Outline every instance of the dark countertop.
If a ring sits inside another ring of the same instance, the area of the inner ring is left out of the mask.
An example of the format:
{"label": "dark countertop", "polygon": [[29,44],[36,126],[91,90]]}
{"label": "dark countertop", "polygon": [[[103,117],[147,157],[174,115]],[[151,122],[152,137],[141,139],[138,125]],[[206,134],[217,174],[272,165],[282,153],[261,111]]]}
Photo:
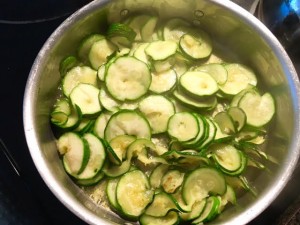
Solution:
{"label": "dark countertop", "polygon": [[[67,13],[62,16],[47,20],[33,23],[27,22],[9,22],[1,19],[1,15],[5,15],[0,13],[0,52],[1,72],[0,79],[2,86],[0,90],[1,112],[0,121],[1,127],[0,132],[0,138],[4,141],[6,146],[19,165],[21,173],[21,179],[16,174],[5,158],[4,154],[0,153],[0,163],[1,167],[0,174],[0,225],[10,224],[17,225],[41,225],[63,224],[86,225],[62,205],[50,191],[42,180],[35,167],[30,156],[26,143],[23,129],[22,114],[22,107],[23,97],[26,81],[32,64],[39,50],[48,37],[55,29],[69,14]],[[285,209],[296,199],[300,189],[300,184],[291,181],[270,207],[265,210],[261,215],[249,224],[276,224],[276,222]],[[293,179],[300,176],[300,167],[295,172]],[[300,67],[300,61],[295,56],[295,61],[296,67]]]}

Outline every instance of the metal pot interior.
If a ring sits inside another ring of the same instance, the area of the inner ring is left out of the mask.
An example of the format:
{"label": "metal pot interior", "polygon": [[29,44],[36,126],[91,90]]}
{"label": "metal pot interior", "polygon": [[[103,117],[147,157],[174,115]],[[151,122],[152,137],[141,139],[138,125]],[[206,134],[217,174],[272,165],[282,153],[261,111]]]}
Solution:
{"label": "metal pot interior", "polygon": [[294,168],[299,154],[299,143],[297,139],[299,135],[299,82],[295,71],[287,55],[275,37],[256,19],[252,15],[230,1],[206,0],[195,1],[179,0],[170,1],[164,0],[118,0],[114,1],[102,0],[96,0],[75,13],[64,22],[52,35],[46,42],[35,61],[30,74],[26,88],[24,100],[24,127],[29,148],[34,162],[43,179],[51,190],[62,203],[83,220],[91,224],[101,224],[124,223],[124,221],[109,211],[93,202],[85,192],[74,184],[64,171],[56,149],[54,136],[49,121],[49,114],[58,92],[58,86],[61,78],[58,69],[59,63],[63,57],[76,53],[76,48],[82,38],[88,34],[105,31],[107,21],[118,21],[137,11],[146,12],[155,12],[162,18],[177,17],[182,17],[205,29],[213,38],[216,49],[222,56],[232,61],[245,63],[254,69],[264,90],[271,92],[275,98],[277,112],[268,139],[267,152],[278,161],[278,165],[268,164],[268,171],[255,173],[250,181],[256,188],[258,196],[254,197],[249,193],[242,195],[238,200],[238,207],[230,207],[210,224],[245,224],[261,213],[275,198],[283,188]]}

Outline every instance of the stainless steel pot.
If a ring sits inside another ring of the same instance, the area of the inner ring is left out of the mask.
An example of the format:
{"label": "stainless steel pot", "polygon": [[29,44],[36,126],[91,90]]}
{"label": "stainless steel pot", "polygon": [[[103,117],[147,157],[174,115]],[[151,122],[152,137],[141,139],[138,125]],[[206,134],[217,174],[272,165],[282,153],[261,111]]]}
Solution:
{"label": "stainless steel pot", "polygon": [[78,187],[74,184],[64,171],[57,154],[54,137],[49,122],[49,113],[55,99],[60,79],[58,68],[60,60],[66,55],[75,53],[75,47],[85,35],[99,30],[103,25],[107,13],[109,21],[116,21],[126,14],[130,14],[137,10],[142,11],[155,11],[163,18],[179,16],[201,26],[211,34],[220,46],[225,46],[225,50],[237,56],[237,60],[245,63],[254,68],[265,89],[269,91],[275,96],[277,112],[270,136],[267,148],[268,154],[278,160],[278,165],[268,164],[269,172],[260,172],[253,177],[251,182],[257,190],[258,195],[255,199],[249,192],[238,198],[239,206],[228,208],[220,217],[210,224],[246,224],[261,213],[276,197],[284,187],[291,175],[299,157],[300,139],[300,121],[299,104],[300,90],[298,77],[288,56],[280,44],[267,28],[248,12],[230,1],[213,0],[115,0],[96,0],[79,10],[62,23],[49,38],[37,56],[30,73],[25,91],[23,116],[25,133],[31,156],[40,174],[50,189],[62,203],[80,218],[90,224],[124,224],[124,221],[95,203]]}

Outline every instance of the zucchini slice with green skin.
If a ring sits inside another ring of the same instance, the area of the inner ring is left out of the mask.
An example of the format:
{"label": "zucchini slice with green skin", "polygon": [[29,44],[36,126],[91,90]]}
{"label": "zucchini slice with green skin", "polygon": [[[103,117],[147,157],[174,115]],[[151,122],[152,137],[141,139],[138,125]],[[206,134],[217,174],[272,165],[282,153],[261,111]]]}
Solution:
{"label": "zucchini slice with green skin", "polygon": [[214,144],[209,150],[213,152],[212,153],[213,158],[218,165],[220,167],[224,170],[234,172],[232,171],[237,171],[242,165],[242,155],[241,155],[239,150],[238,150],[233,146],[229,144]]}
{"label": "zucchini slice with green skin", "polygon": [[136,139],[134,136],[126,135],[115,136],[112,140],[110,140],[109,144],[114,153],[118,159],[118,161],[122,162],[122,161],[126,159],[127,153],[126,155],[128,146],[136,140]]}
{"label": "zucchini slice with green skin", "polygon": [[127,217],[134,220],[137,220],[139,216],[143,213],[148,204],[153,200],[153,192],[149,183],[147,176],[142,171],[138,170],[134,170],[128,172],[121,177],[117,185],[116,192],[116,198],[121,211]]}
{"label": "zucchini slice with green skin", "polygon": [[179,210],[176,206],[173,200],[168,194],[163,192],[158,192],[160,193],[155,194],[152,202],[147,207],[144,213],[144,214],[155,217],[161,217],[165,216],[171,211],[179,211]]}
{"label": "zucchini slice with green skin", "polygon": [[70,98],[73,105],[77,105],[80,108],[82,115],[86,116],[91,115],[95,115],[101,112],[102,108],[99,100],[99,96],[100,90],[96,87],[90,84],[79,83],[75,88],[74,88],[70,94]]}
{"label": "zucchini slice with green skin", "polygon": [[92,67],[93,68],[96,70],[102,65],[106,63],[108,57],[109,57],[118,50],[116,46],[111,42],[105,38],[103,39],[101,39],[93,43],[89,52],[89,60]]}
{"label": "zucchini slice with green skin", "polygon": [[230,107],[227,111],[228,115],[232,118],[235,128],[236,132],[237,132],[241,131],[244,126],[246,125],[247,117],[245,113],[241,108],[237,107]]}
{"label": "zucchini slice with green skin", "polygon": [[226,82],[222,85],[219,85],[220,90],[225,94],[231,96],[238,94],[238,93],[247,88],[251,85],[256,86],[257,82],[257,80],[256,76],[252,70],[251,70],[247,67],[241,64],[233,63],[231,64],[226,64],[225,67],[228,73],[228,77]]}
{"label": "zucchini slice with green skin", "polygon": [[199,114],[195,113],[194,114],[198,120],[199,130],[197,136],[192,140],[183,142],[182,145],[186,147],[191,147],[191,148],[195,147],[195,146],[200,144],[204,141],[205,137],[205,133],[207,129],[207,123],[205,118]]}
{"label": "zucchini slice with green skin", "polygon": [[51,119],[51,123],[59,127],[62,127],[67,123],[68,119],[68,115],[66,113],[57,111],[52,111],[50,115]]}
{"label": "zucchini slice with green skin", "polygon": [[141,41],[142,39],[141,34],[141,30],[144,25],[149,19],[152,16],[148,15],[140,14],[142,15],[137,15],[133,16],[128,23],[128,26],[132,28],[135,32],[136,33],[135,40],[136,41]]}
{"label": "zucchini slice with green skin", "polygon": [[199,131],[199,127],[198,120],[194,114],[187,112],[181,112],[174,114],[169,120],[168,124],[168,128],[167,130],[170,137],[180,142],[182,142],[192,140],[198,135]]}
{"label": "zucchini slice with green skin", "polygon": [[97,84],[97,71],[96,71],[91,68],[87,66],[75,66],[77,67],[73,67],[72,69],[68,71],[62,81],[62,89],[65,96],[69,97],[69,96],[72,91],[78,84],[82,83],[94,85],[96,88]]}
{"label": "zucchini slice with green skin", "polygon": [[100,139],[99,139],[94,135],[91,133],[86,133],[81,137],[87,142],[90,154],[89,159],[84,169],[76,178],[79,179],[90,179],[94,177],[102,168],[103,165],[106,158],[106,153],[103,145]]}
{"label": "zucchini slice with green skin", "polygon": [[157,72],[153,72],[151,73],[152,79],[151,84],[149,88],[149,90],[157,94],[167,93],[175,88],[177,81],[177,76],[176,72],[172,69],[170,69],[159,73]]}
{"label": "zucchini slice with green skin", "polygon": [[100,182],[100,181],[104,179],[105,175],[102,171],[99,171],[95,176],[89,179],[75,179],[75,181],[78,185],[83,186],[93,186]]}
{"label": "zucchini slice with green skin", "polygon": [[218,63],[209,63],[211,64],[206,64],[192,68],[194,69],[191,70],[196,71],[200,71],[205,72],[211,75],[216,81],[218,85],[222,85],[223,84],[227,81],[227,77],[228,77],[227,71],[223,65]]}
{"label": "zucchini slice with green skin", "polygon": [[152,60],[157,61],[165,60],[171,56],[175,55],[175,54],[177,50],[177,46],[176,42],[172,41],[163,41],[159,40],[157,41],[152,42],[145,48],[145,52]]}
{"label": "zucchini slice with green skin", "polygon": [[113,63],[112,62],[109,66],[105,77],[105,81],[108,92],[115,98],[120,101],[129,100],[135,100],[141,97],[146,94],[148,90],[151,83],[151,74],[147,65],[143,62],[133,57],[127,56],[117,58]]}
{"label": "zucchini slice with green skin", "polygon": [[145,52],[145,50],[149,44],[150,43],[142,43],[138,44],[138,45],[133,53],[133,56],[138,59],[142,61],[148,65],[149,63],[149,61],[147,56]]}
{"label": "zucchini slice with green skin", "polygon": [[195,170],[188,174],[185,178],[182,189],[182,196],[187,205],[193,205],[196,201],[200,201],[207,197],[210,193],[215,194],[223,195],[226,191],[226,184],[224,176],[220,172],[214,168],[208,167],[203,167]]}
{"label": "zucchini slice with green skin", "polygon": [[175,43],[179,43],[180,37],[191,30],[191,24],[185,20],[181,18],[170,18],[165,24],[163,28],[163,39],[166,40],[171,40],[177,42]]}
{"label": "zucchini slice with green skin", "polygon": [[162,133],[166,131],[167,131],[168,123],[170,117],[175,114],[175,109],[173,104],[170,100],[163,96],[159,95],[150,95],[145,98],[139,102],[139,106],[138,108],[148,121],[152,130],[153,135],[154,134]]}
{"label": "zucchini slice with green skin", "polygon": [[275,103],[274,99],[271,94],[267,92],[267,93],[263,94],[262,96],[257,93],[253,93],[249,92],[243,96],[239,102],[238,106],[245,112],[247,119],[247,124],[256,127],[261,127],[265,125],[270,122],[270,121],[273,117],[275,113]]}
{"label": "zucchini slice with green skin", "polygon": [[211,39],[207,33],[201,30],[197,29],[198,30],[192,33],[187,33],[181,36],[180,40],[179,41],[179,47],[182,52],[188,57],[192,59],[200,59],[208,57],[211,54],[212,50],[212,43]]}
{"label": "zucchini slice with green skin", "polygon": [[59,67],[59,70],[62,77],[65,76],[65,75],[68,71],[74,67],[79,65],[80,63],[76,57],[74,56],[68,56],[62,60]]}
{"label": "zucchini slice with green skin", "polygon": [[222,133],[230,135],[236,133],[236,127],[234,123],[233,119],[227,112],[223,111],[216,114],[213,119],[215,123],[217,123],[219,127],[220,128]]}
{"label": "zucchini slice with green skin", "polygon": [[109,120],[113,113],[104,111],[104,112],[101,113],[97,118],[94,125],[93,132],[96,136],[103,139],[104,137],[104,131],[107,124]]}
{"label": "zucchini slice with green skin", "polygon": [[107,38],[112,42],[118,46],[131,46],[132,42],[133,42],[136,36],[136,32],[130,27],[126,24],[122,23],[112,23],[108,28],[107,34]]}
{"label": "zucchini slice with green skin", "polygon": [[209,110],[214,108],[217,104],[217,98],[214,96],[207,97],[202,99],[196,99],[190,96],[185,93],[180,89],[176,89],[173,93],[174,98],[187,107],[197,110]]}
{"label": "zucchini slice with green skin", "polygon": [[156,189],[160,187],[161,185],[161,180],[164,174],[168,171],[169,167],[169,165],[165,164],[161,164],[156,167],[155,168],[151,173],[149,179],[150,184],[153,189]]}
{"label": "zucchini slice with green skin", "polygon": [[206,203],[207,199],[203,199],[203,200],[195,202],[192,207],[191,211],[189,212],[184,213],[184,212],[179,213],[180,218],[186,221],[189,221],[198,218],[202,213],[206,205]]}
{"label": "zucchini slice with green skin", "polygon": [[163,189],[166,193],[173,193],[182,185],[184,178],[184,176],[185,174],[175,169],[171,169],[173,170],[168,170],[163,176],[161,180],[161,185]]}
{"label": "zucchini slice with green skin", "polygon": [[199,71],[189,71],[185,73],[180,77],[179,83],[182,88],[186,93],[196,97],[210,96],[214,94],[219,90],[218,85],[214,78],[210,75],[207,73]]}
{"label": "zucchini slice with green skin", "polygon": [[57,100],[57,101],[54,106],[52,111],[55,112],[62,112],[66,114],[66,115],[70,115],[71,113],[71,106],[69,100],[65,98],[64,98]]}
{"label": "zucchini slice with green skin", "polygon": [[148,216],[150,215],[142,214],[142,215],[139,220],[139,221],[141,224],[142,225],[163,225],[161,224],[168,225],[175,225],[179,224],[180,220],[180,219],[177,212],[171,211],[165,216],[161,217]]}
{"label": "zucchini slice with green skin", "polygon": [[120,135],[124,135],[124,134],[136,136],[138,138],[145,138],[150,140],[151,136],[151,129],[149,124],[147,120],[140,114],[135,111],[131,110],[121,110],[113,114],[109,120],[105,129],[104,134],[105,139],[109,142],[110,141],[115,137]]}
{"label": "zucchini slice with green skin", "polygon": [[207,129],[207,134],[205,138],[200,145],[195,148],[200,151],[206,148],[213,142],[215,138],[216,132],[217,128],[216,130],[215,124],[211,119],[204,117],[205,120],[206,118],[207,125],[208,131]]}
{"label": "zucchini slice with green skin", "polygon": [[192,224],[198,224],[202,222],[208,222],[212,220],[219,214],[219,210],[220,204],[221,203],[219,198],[215,196],[211,196],[207,198],[207,202],[203,211],[199,217],[192,221]]}
{"label": "zucchini slice with green skin", "polygon": [[113,178],[108,180],[107,185],[105,190],[107,197],[109,203],[113,210],[118,211],[120,210],[120,207],[117,201],[116,196],[116,191],[118,183],[120,178],[118,176],[117,178]]}
{"label": "zucchini slice with green skin", "polygon": [[158,21],[158,17],[154,16],[153,16],[149,18],[141,28],[140,31],[141,36],[142,40],[146,42],[148,41],[152,41],[152,36],[156,28],[157,23]]}
{"label": "zucchini slice with green skin", "polygon": [[95,42],[105,38],[103,35],[99,34],[91,34],[83,39],[80,44],[78,49],[78,53],[77,53],[79,58],[85,63],[86,63],[90,60],[88,58],[91,47]]}
{"label": "zucchini slice with green skin", "polygon": [[73,132],[66,132],[58,139],[57,143],[57,147],[60,154],[63,155],[63,161],[64,167],[67,173],[76,178],[85,168],[88,162],[90,156],[90,152],[89,148],[88,143],[77,134]]}
{"label": "zucchini slice with green skin", "polygon": [[105,109],[109,111],[114,112],[118,111],[121,104],[121,102],[115,99],[110,95],[106,89],[107,88],[101,88],[100,91],[99,96],[99,100],[101,104]]}

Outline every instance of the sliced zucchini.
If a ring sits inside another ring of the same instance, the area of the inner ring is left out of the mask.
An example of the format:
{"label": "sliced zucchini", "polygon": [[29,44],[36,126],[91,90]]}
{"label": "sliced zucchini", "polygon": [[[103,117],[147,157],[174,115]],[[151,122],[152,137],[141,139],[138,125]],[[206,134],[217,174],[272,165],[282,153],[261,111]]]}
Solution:
{"label": "sliced zucchini", "polygon": [[65,75],[68,71],[74,67],[79,65],[80,63],[76,57],[74,56],[67,56],[67,57],[63,59],[60,63],[59,70],[62,77],[65,76]]}
{"label": "sliced zucchini", "polygon": [[225,142],[233,138],[233,136],[225,133],[223,132],[218,124],[219,123],[217,123],[213,121],[215,125],[216,129],[216,134],[214,140],[214,142],[219,143]]}
{"label": "sliced zucchini", "polygon": [[215,138],[216,132],[217,128],[216,130],[215,124],[212,120],[206,117],[203,118],[206,120],[207,124],[207,132],[205,138],[200,145],[195,148],[200,151],[204,149],[213,142]]}
{"label": "sliced zucchini", "polygon": [[118,159],[118,161],[122,162],[122,161],[126,159],[127,154],[127,149],[130,144],[137,139],[134,136],[126,135],[115,136],[112,140],[110,140],[109,144],[111,148],[114,152],[114,153]]}
{"label": "sliced zucchini", "polygon": [[116,197],[116,191],[119,180],[119,176],[118,178],[113,178],[108,180],[107,185],[105,191],[105,192],[107,196],[108,201],[113,210],[117,210],[116,211],[120,210],[120,206],[118,204]]}
{"label": "sliced zucchini", "polygon": [[91,34],[84,38],[81,42],[78,49],[78,57],[85,63],[89,62],[88,61],[88,57],[91,47],[95,42],[105,38],[103,35],[99,34]]}
{"label": "sliced zucchini", "polygon": [[196,99],[190,96],[185,93],[180,89],[176,89],[175,91],[174,89],[173,95],[178,101],[187,107],[197,110],[209,110],[214,108],[217,104],[217,98],[214,96],[208,97],[201,99]]}
{"label": "sliced zucchini", "polygon": [[224,176],[220,172],[213,168],[209,167],[202,167],[204,168],[199,168],[193,171],[185,177],[183,184],[182,191],[182,196],[187,205],[193,205],[196,201],[200,201],[207,197],[209,193],[223,195],[226,191],[226,184]]}
{"label": "sliced zucchini", "polygon": [[141,41],[142,39],[141,34],[141,30],[142,28],[149,19],[151,17],[150,15],[140,14],[141,15],[136,15],[131,18],[128,24],[128,26],[132,28],[135,32],[136,34],[135,41]]}
{"label": "sliced zucchini", "polygon": [[176,42],[179,43],[180,37],[184,34],[191,30],[191,24],[185,20],[181,18],[170,18],[165,24],[163,30],[163,39],[166,40],[171,40]]}
{"label": "sliced zucchini", "polygon": [[206,135],[205,137],[208,128],[207,127],[207,122],[205,118],[199,114],[194,113],[198,121],[199,129],[197,136],[193,139],[188,141],[183,142],[182,145],[186,147],[190,147],[192,148],[198,145],[202,144],[206,137]]}
{"label": "sliced zucchini", "polygon": [[53,108],[52,112],[62,112],[66,114],[66,115],[70,115],[71,113],[71,106],[69,100],[65,98],[61,98],[57,100]]}
{"label": "sliced zucchini", "polygon": [[236,133],[236,127],[232,118],[227,112],[223,111],[216,114],[213,119],[215,123],[217,123],[219,127],[220,128],[222,133],[230,135]]}
{"label": "sliced zucchini", "polygon": [[134,170],[128,172],[121,177],[117,185],[116,194],[116,198],[122,212],[126,216],[134,220],[138,219],[138,218],[144,211],[147,205],[152,201],[153,197],[153,191],[152,191],[147,177],[142,171],[138,170]]}
{"label": "sliced zucchini", "polygon": [[117,58],[113,63],[109,65],[105,78],[105,81],[108,92],[115,98],[122,101],[127,100],[133,100],[137,99],[146,94],[151,83],[151,75],[148,66],[143,62],[133,57],[127,56]]}
{"label": "sliced zucchini", "polygon": [[59,127],[64,129],[65,130],[69,130],[76,129],[79,125],[81,121],[82,117],[82,114],[80,108],[76,105],[71,109],[71,113],[68,117],[67,121],[64,123],[59,125]]}
{"label": "sliced zucchini", "polygon": [[106,69],[106,65],[108,64],[103,64],[98,68],[97,73],[97,75],[100,81],[104,81],[105,77]]}
{"label": "sliced zucchini", "polygon": [[157,23],[158,21],[158,17],[154,16],[151,16],[145,23],[141,28],[140,31],[141,36],[142,40],[146,42],[148,41],[152,41],[153,34],[156,28]]}
{"label": "sliced zucchini", "polygon": [[256,127],[261,127],[265,125],[270,122],[270,121],[273,117],[275,113],[275,103],[274,99],[271,94],[267,92],[267,93],[263,94],[262,96],[257,93],[248,92],[243,96],[239,102],[238,106],[245,112],[247,119],[247,124]]}
{"label": "sliced zucchini", "polygon": [[73,105],[77,105],[80,108],[82,115],[95,115],[101,112],[102,108],[99,101],[99,96],[100,90],[96,87],[90,84],[79,83],[75,88],[74,88],[70,94],[70,98]]}
{"label": "sliced zucchini", "polygon": [[181,142],[188,141],[193,139],[198,136],[199,130],[199,126],[197,117],[193,114],[188,112],[181,112],[173,115],[169,120],[168,124],[168,128],[167,130],[170,137]]}
{"label": "sliced zucchini", "polygon": [[176,42],[170,41],[163,41],[159,40],[157,41],[151,42],[145,49],[146,54],[150,57],[151,57],[152,60],[157,61],[165,60],[171,56],[175,55],[177,49],[177,45]]}
{"label": "sliced zucchini", "polygon": [[87,118],[82,118],[80,121],[79,125],[73,130],[77,132],[80,134],[84,134],[90,132],[93,128],[93,126],[95,122],[93,119]]}
{"label": "sliced zucchini", "polygon": [[207,198],[206,200],[206,198],[200,201],[196,201],[193,205],[191,211],[189,212],[183,213],[185,212],[179,213],[180,218],[186,221],[189,221],[198,218],[202,213],[206,205]]}
{"label": "sliced zucchini", "polygon": [[73,176],[77,177],[85,168],[88,162],[90,155],[90,151],[87,142],[83,139],[77,134],[73,132],[65,132],[57,141],[57,147],[60,154],[63,155],[63,163],[67,173],[68,173],[72,176]]}
{"label": "sliced zucchini", "polygon": [[223,65],[218,63],[209,63],[211,64],[206,64],[192,68],[194,69],[191,70],[196,71],[200,71],[205,72],[211,75],[216,81],[218,85],[220,85],[224,84],[227,80],[228,74],[227,76],[227,71]]}
{"label": "sliced zucchini", "polygon": [[75,181],[78,185],[83,186],[93,186],[100,182],[100,181],[104,179],[105,175],[102,171],[99,171],[95,176],[89,179],[76,179]]}
{"label": "sliced zucchini", "polygon": [[241,131],[244,126],[246,125],[247,117],[245,113],[241,108],[237,107],[230,107],[227,111],[228,115],[232,118],[235,128],[236,132],[237,132]]}
{"label": "sliced zucchini", "polygon": [[178,209],[175,204],[173,200],[168,194],[163,192],[158,192],[160,193],[155,194],[153,200],[149,206],[146,209],[144,213],[144,214],[155,217],[161,217],[165,216],[171,211],[178,211]]}
{"label": "sliced zucchini", "polygon": [[233,146],[229,144],[214,144],[210,149],[211,152],[212,150],[213,158],[218,165],[220,167],[225,170],[230,171],[237,171],[242,165],[242,156],[239,151]]}
{"label": "sliced zucchini", "polygon": [[219,198],[215,196],[209,196],[207,199],[207,201],[205,207],[203,211],[199,217],[192,221],[192,224],[198,224],[202,222],[208,222],[214,219],[219,213],[220,202],[220,198]]}
{"label": "sliced zucchini", "polygon": [[169,165],[165,164],[160,164],[152,171],[149,178],[150,184],[153,189],[156,189],[160,187],[161,185],[161,180],[164,174],[168,171],[169,167]]}
{"label": "sliced zucchini", "polygon": [[178,170],[168,170],[163,176],[161,180],[161,185],[163,189],[166,193],[173,193],[181,186],[184,179],[184,175],[186,175]]}
{"label": "sliced zucchini", "polygon": [[256,76],[252,70],[251,70],[247,67],[241,64],[233,63],[231,64],[226,64],[225,67],[228,73],[228,77],[226,82],[222,85],[219,86],[220,90],[227,95],[228,95],[232,96],[237,94],[251,85],[256,86],[257,82],[257,80]]}
{"label": "sliced zucchini", "polygon": [[110,56],[117,51],[117,47],[111,42],[105,38],[103,39],[101,39],[93,43],[89,52],[89,60],[92,67],[93,68],[96,70],[102,65],[106,63],[108,57]]}
{"label": "sliced zucchini", "polygon": [[153,135],[154,134],[162,133],[166,131],[167,131],[168,123],[170,117],[175,114],[175,111],[173,103],[170,100],[163,96],[159,95],[150,95],[140,101],[139,105],[139,109],[148,121],[152,130]]}
{"label": "sliced zucchini", "polygon": [[197,97],[210,96],[214,94],[219,90],[218,85],[214,78],[207,73],[199,71],[188,71],[181,76],[179,82],[180,85],[185,92],[193,96]]}
{"label": "sliced zucchini", "polygon": [[149,44],[150,43],[140,43],[136,48],[134,52],[133,51],[133,56],[142,61],[148,65],[149,63],[148,57],[147,56],[145,52],[145,50]]}
{"label": "sliced zucchini", "polygon": [[187,33],[181,36],[179,43],[180,50],[186,55],[192,59],[200,59],[208,57],[211,54],[212,50],[212,43],[211,39],[207,33],[202,30],[198,29],[195,32],[191,33]]}
{"label": "sliced zucchini", "polygon": [[108,112],[102,112],[97,118],[94,125],[93,132],[97,137],[98,135],[98,137],[103,139],[104,137],[104,131],[108,121],[109,121],[110,117],[111,117],[112,113]]}
{"label": "sliced zucchini", "polygon": [[50,116],[51,118],[51,122],[55,125],[59,127],[62,127],[67,123],[68,119],[68,115],[66,113],[58,111],[53,111]]}
{"label": "sliced zucchini", "polygon": [[97,71],[96,71],[91,68],[87,66],[78,66],[74,67],[66,73],[66,74],[62,81],[62,86],[63,92],[65,95],[65,96],[69,97],[70,94],[74,87],[81,83],[90,84],[96,86],[97,86]]}
{"label": "sliced zucchini", "polygon": [[135,136],[139,138],[145,138],[150,140],[151,136],[151,129],[149,124],[147,120],[141,115],[135,111],[131,110],[121,110],[116,113],[112,115],[108,122],[104,132],[105,140],[110,141],[115,137],[117,136],[126,134]]}
{"label": "sliced zucchini", "polygon": [[112,42],[118,46],[131,46],[131,45],[134,40],[136,36],[136,32],[130,27],[126,24],[122,23],[113,23],[109,25],[107,33],[107,38]]}
{"label": "sliced zucchini", "polygon": [[101,104],[106,110],[113,112],[115,112],[119,110],[121,103],[121,102],[115,99],[110,95],[106,89],[107,88],[101,88],[100,91],[99,96],[99,100]]}
{"label": "sliced zucchini", "polygon": [[177,82],[177,75],[175,71],[171,69],[167,70],[159,73],[157,72],[153,72],[151,73],[152,79],[151,84],[149,88],[149,90],[153,92],[158,94],[162,94],[170,91],[174,88]]}
{"label": "sliced zucchini", "polygon": [[177,212],[171,211],[165,216],[161,217],[150,216],[143,213],[139,221],[141,224],[142,225],[163,225],[161,224],[168,225],[175,225],[179,224],[180,219]]}
{"label": "sliced zucchini", "polygon": [[88,145],[90,152],[90,156],[88,161],[84,169],[76,178],[81,180],[86,179],[90,179],[96,176],[97,173],[101,170],[104,163],[106,157],[106,153],[103,145],[101,141],[94,135],[90,133],[85,133],[81,138],[85,139]]}

